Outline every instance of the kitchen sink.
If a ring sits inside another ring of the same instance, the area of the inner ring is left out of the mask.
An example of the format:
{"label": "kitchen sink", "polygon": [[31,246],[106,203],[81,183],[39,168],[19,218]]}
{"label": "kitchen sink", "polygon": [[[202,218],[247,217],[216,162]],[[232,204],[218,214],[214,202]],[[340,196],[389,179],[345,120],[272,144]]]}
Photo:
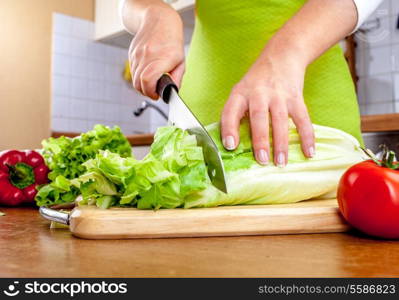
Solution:
{"label": "kitchen sink", "polygon": [[370,149],[371,150],[376,154],[382,150],[379,147],[379,145],[384,144],[391,150],[395,151],[397,158],[399,158],[399,131],[387,131],[385,132],[376,132],[364,133],[362,134],[366,148]]}

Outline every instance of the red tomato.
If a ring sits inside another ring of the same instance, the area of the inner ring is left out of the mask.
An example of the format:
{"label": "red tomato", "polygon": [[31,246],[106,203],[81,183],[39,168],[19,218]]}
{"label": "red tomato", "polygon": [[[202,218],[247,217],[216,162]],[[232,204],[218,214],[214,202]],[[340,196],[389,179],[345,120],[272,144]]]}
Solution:
{"label": "red tomato", "polygon": [[348,169],[342,177],[340,181],[337,194],[340,210],[342,214],[349,224],[367,234],[374,236],[391,239],[399,239],[399,170],[395,170],[390,168],[379,166],[373,160],[368,160],[357,164]]}

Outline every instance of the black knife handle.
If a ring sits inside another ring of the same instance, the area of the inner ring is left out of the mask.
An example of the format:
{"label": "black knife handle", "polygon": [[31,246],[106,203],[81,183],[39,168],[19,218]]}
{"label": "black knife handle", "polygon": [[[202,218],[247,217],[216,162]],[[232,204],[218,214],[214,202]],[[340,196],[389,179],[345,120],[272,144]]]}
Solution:
{"label": "black knife handle", "polygon": [[170,94],[171,88],[173,88],[177,91],[178,91],[178,87],[177,86],[171,77],[168,73],[164,73],[161,77],[157,82],[156,89],[157,94],[163,99],[165,103],[169,104]]}

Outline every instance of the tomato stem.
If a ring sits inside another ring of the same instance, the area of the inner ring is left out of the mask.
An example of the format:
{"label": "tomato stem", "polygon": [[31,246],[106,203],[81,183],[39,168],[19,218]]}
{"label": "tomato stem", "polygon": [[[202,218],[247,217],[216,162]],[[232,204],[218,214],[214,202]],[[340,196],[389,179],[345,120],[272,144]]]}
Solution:
{"label": "tomato stem", "polygon": [[396,160],[396,156],[394,151],[390,150],[389,149],[385,144],[383,144],[379,146],[382,150],[382,157],[380,161],[373,152],[369,149],[367,149],[361,148],[365,154],[379,166],[389,168],[394,170],[399,169],[399,165]]}

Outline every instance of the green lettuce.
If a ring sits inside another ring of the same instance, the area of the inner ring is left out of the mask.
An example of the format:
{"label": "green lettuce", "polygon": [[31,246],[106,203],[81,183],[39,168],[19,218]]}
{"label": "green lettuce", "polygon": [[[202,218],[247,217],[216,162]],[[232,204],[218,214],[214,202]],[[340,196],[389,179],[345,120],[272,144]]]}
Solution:
{"label": "green lettuce", "polygon": [[[112,185],[117,192],[116,197],[119,206],[136,206],[141,209],[175,208],[184,206],[184,199],[190,195],[206,188],[209,182],[201,148],[197,146],[196,138],[184,131],[175,127],[163,127],[158,130],[150,152],[144,159],[140,161],[133,158],[124,158],[116,153],[112,153],[108,150],[99,152],[94,159],[87,161],[84,165],[88,172],[78,178],[78,183],[93,185],[101,181],[107,180],[106,185]],[[102,195],[106,195],[94,187],[91,194],[82,192],[83,199],[79,204],[88,204]],[[112,200],[109,205],[116,204]],[[92,174],[98,174],[95,178]],[[104,206],[96,203],[97,206]]]}
{"label": "green lettuce", "polygon": [[[82,197],[81,205],[92,204],[105,208],[112,206],[135,207],[142,209],[209,207],[228,205],[290,203],[313,198],[334,197],[339,178],[348,167],[362,160],[362,154],[356,139],[340,130],[322,126],[314,125],[316,140],[316,156],[310,159],[304,156],[301,149],[299,136],[294,125],[290,122],[289,133],[289,156],[288,165],[284,168],[279,168],[273,165],[260,166],[253,157],[248,121],[244,121],[240,128],[240,144],[236,150],[227,152],[221,144],[219,124],[211,124],[207,129],[217,145],[222,157],[226,173],[228,195],[214,188],[209,179],[201,148],[197,145],[195,137],[180,129],[172,126],[159,128],[148,155],[140,161],[130,157],[124,158],[107,150],[101,151],[92,159],[83,164],[87,172],[76,180],[80,186]],[[108,192],[101,191],[104,187]]]}
{"label": "green lettuce", "polygon": [[42,186],[39,190],[35,198],[36,202],[38,206],[43,206],[59,204],[67,203],[72,202],[76,199],[77,195],[79,195],[80,191],[78,187],[74,186],[70,180],[61,175],[59,175],[49,184]]}
{"label": "green lettuce", "polygon": [[93,130],[86,132],[75,138],[69,138],[64,136],[57,138],[50,138],[42,142],[43,149],[42,153],[50,172],[48,176],[52,183],[41,186],[35,199],[38,206],[58,204],[73,202],[80,193],[80,187],[72,184],[71,180],[75,179],[85,173],[87,168],[84,163],[93,158],[98,154],[100,150],[107,150],[118,154],[121,158],[132,157],[131,147],[128,141],[121,131],[119,127],[110,128],[102,125],[96,125]]}

